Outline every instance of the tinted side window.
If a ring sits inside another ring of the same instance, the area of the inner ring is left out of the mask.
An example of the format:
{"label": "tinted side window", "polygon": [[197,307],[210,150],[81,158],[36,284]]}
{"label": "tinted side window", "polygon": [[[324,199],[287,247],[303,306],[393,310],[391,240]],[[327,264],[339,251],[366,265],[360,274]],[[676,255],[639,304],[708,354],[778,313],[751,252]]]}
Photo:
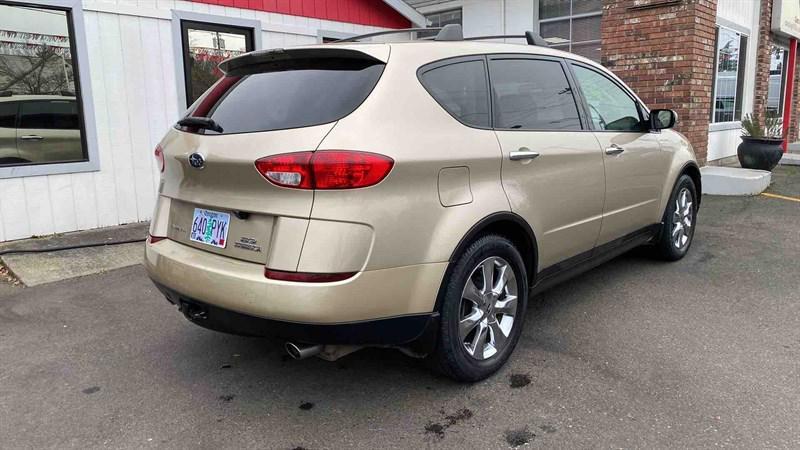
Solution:
{"label": "tinted side window", "polygon": [[0,105],[0,128],[16,128],[16,119],[18,104],[15,102],[2,102]]}
{"label": "tinted side window", "polygon": [[588,104],[594,126],[596,130],[629,131],[641,131],[642,127],[637,104],[631,97],[614,82],[597,72],[577,65],[573,65],[574,73]]}
{"label": "tinted side window", "polygon": [[20,112],[20,128],[35,129],[79,129],[77,105],[75,101],[61,100],[56,100],[52,101],[44,101],[22,102]]}
{"label": "tinted side window", "polygon": [[452,115],[465,124],[473,126],[484,127],[489,127],[489,101],[484,62],[476,60],[456,63],[432,69],[421,74],[420,79],[423,85],[439,104]]}
{"label": "tinted side window", "polygon": [[576,103],[565,73],[560,62],[545,60],[519,59],[504,59],[490,61],[490,75],[495,103],[495,127],[506,129],[543,130],[580,130],[581,126]]}

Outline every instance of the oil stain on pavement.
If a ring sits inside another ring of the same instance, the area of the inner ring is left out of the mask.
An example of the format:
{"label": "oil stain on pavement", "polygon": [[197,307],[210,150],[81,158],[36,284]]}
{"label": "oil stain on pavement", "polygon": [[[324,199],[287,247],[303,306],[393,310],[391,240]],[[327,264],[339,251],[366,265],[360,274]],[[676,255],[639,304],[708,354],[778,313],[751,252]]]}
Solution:
{"label": "oil stain on pavement", "polygon": [[[464,408],[459,410],[455,413],[444,417],[444,423],[436,422],[432,422],[425,426],[425,434],[432,434],[439,439],[444,438],[447,429],[459,423],[467,420],[473,417],[473,413],[470,409]],[[440,412],[444,415],[444,410]]]}

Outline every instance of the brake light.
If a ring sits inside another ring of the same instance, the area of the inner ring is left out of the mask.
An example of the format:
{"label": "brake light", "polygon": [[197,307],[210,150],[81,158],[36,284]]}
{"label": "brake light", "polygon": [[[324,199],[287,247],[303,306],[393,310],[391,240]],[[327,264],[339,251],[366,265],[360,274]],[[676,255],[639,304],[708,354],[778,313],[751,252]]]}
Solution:
{"label": "brake light", "polygon": [[259,173],[272,183],[279,186],[301,189],[351,189],[372,186],[383,180],[392,169],[394,162],[390,157],[373,153],[354,151],[327,150],[323,151],[289,153],[260,158],[255,164]]}
{"label": "brake light", "polygon": [[158,163],[160,172],[163,173],[165,169],[165,159],[163,150],[161,146],[157,145],[154,152],[155,157]]}
{"label": "brake light", "polygon": [[354,276],[357,272],[335,273],[318,273],[296,272],[292,272],[273,270],[265,268],[265,277],[270,279],[295,282],[318,283],[342,281],[350,278]]}

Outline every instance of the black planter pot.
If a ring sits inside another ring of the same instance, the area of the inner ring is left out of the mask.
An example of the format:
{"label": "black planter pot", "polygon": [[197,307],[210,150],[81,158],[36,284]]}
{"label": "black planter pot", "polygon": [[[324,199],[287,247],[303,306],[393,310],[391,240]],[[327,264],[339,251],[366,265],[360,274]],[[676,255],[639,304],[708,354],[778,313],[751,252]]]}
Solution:
{"label": "black planter pot", "polygon": [[783,152],[781,146],[783,139],[767,138],[755,138],[747,136],[741,136],[742,142],[737,149],[737,155],[740,163],[743,168],[764,170],[770,171],[776,166],[783,156]]}

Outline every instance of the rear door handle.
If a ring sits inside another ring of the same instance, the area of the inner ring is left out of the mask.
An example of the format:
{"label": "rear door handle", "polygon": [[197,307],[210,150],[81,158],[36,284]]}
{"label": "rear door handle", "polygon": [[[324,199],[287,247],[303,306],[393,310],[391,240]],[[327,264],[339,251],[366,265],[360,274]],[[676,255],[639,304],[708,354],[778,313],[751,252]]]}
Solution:
{"label": "rear door handle", "polygon": [[37,135],[24,135],[19,138],[22,140],[42,140],[45,138],[44,137]]}
{"label": "rear door handle", "polygon": [[616,144],[611,144],[611,146],[605,149],[605,154],[608,155],[616,155],[621,153],[625,151],[624,148],[621,147]]}
{"label": "rear door handle", "polygon": [[538,152],[532,151],[522,146],[519,150],[510,152],[509,157],[513,161],[534,159],[541,155]]}

